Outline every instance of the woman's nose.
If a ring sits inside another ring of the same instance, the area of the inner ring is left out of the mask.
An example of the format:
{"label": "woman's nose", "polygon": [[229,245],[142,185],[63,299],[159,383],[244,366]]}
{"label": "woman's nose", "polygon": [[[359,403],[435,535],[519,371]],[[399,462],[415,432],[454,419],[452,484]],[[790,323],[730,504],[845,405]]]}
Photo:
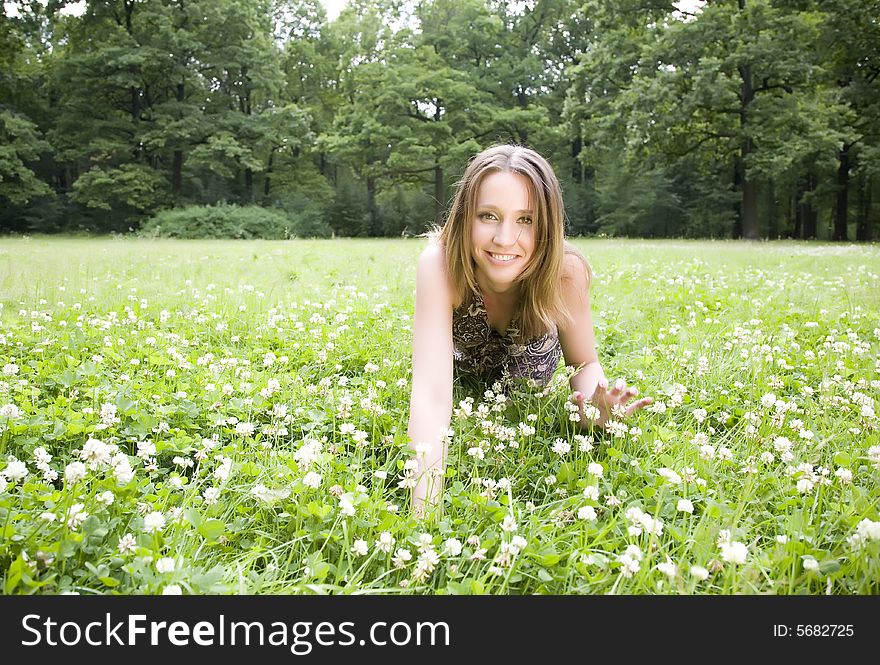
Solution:
{"label": "woman's nose", "polygon": [[506,246],[515,243],[518,237],[516,226],[516,224],[505,222],[498,225],[494,239],[495,243],[500,246]]}

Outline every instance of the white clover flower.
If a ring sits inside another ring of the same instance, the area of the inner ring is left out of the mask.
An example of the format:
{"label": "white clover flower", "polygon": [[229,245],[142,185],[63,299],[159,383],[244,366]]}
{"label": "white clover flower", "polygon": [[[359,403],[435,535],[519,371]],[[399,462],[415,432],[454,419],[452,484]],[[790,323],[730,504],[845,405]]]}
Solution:
{"label": "white clover flower", "polygon": [[597,478],[601,478],[603,476],[604,470],[603,466],[597,462],[593,462],[588,465],[587,470],[589,474]]}
{"label": "white clover flower", "polygon": [[270,503],[275,499],[273,492],[262,483],[257,483],[251,490],[251,494],[255,496],[259,500],[265,503]]}
{"label": "white clover flower", "polygon": [[52,455],[48,453],[44,447],[41,446],[36,448],[33,453],[36,465],[42,470],[42,465],[46,465],[50,463],[52,459]]}
{"label": "white clover flower", "polygon": [[681,483],[682,479],[678,473],[671,469],[665,468],[661,468],[657,470],[658,475],[662,477],[668,482],[673,485],[677,485]]}
{"label": "white clover flower", "polygon": [[112,505],[115,499],[113,492],[108,490],[98,495],[96,498],[97,501],[105,506],[109,506]]}
{"label": "white clover flower", "polygon": [[443,553],[449,556],[456,557],[460,555],[463,548],[463,544],[459,540],[455,538],[450,538],[445,541]]}
{"label": "white clover flower", "polygon": [[101,405],[100,413],[100,417],[103,423],[108,426],[120,422],[120,420],[117,416],[117,407],[113,404],[109,403],[105,403]]}
{"label": "white clover flower", "polygon": [[77,461],[66,465],[64,474],[66,484],[74,484],[82,480],[86,475],[86,468],[84,464]]}
{"label": "white clover flower", "polygon": [[678,572],[676,564],[669,560],[665,561],[656,565],[656,569],[671,579],[675,578]]}
{"label": "white clover flower", "polygon": [[147,514],[144,518],[143,530],[147,533],[161,532],[165,525],[166,521],[165,516],[160,512],[154,511]]}
{"label": "white clover flower", "polygon": [[88,517],[89,513],[84,510],[84,504],[80,503],[75,503],[68,509],[67,516],[67,525],[69,529],[74,530],[78,529],[81,525]]}
{"label": "white clover flower", "polygon": [[396,541],[389,531],[382,531],[380,534],[378,539],[375,544],[376,549],[382,552],[390,553]]}
{"label": "white clover flower", "polygon": [[518,526],[513,516],[509,515],[506,515],[503,520],[501,525],[501,529],[506,532],[514,532],[517,530]]}
{"label": "white clover flower", "polygon": [[161,574],[170,573],[174,571],[175,567],[175,562],[173,558],[167,557],[161,557],[156,563],[156,568],[157,572]]}
{"label": "white clover flower", "polygon": [[355,515],[356,511],[353,501],[354,496],[350,493],[344,493],[339,499],[339,509],[341,514],[346,517],[350,517]]}
{"label": "white clover flower", "polygon": [[591,521],[595,521],[597,518],[597,514],[595,510],[592,506],[581,506],[578,511],[578,519],[582,520]]}
{"label": "white clover flower", "polygon": [[392,558],[392,563],[398,568],[402,568],[406,566],[406,562],[412,559],[412,553],[406,548],[398,548]]}
{"label": "white clover flower", "polygon": [[704,566],[695,565],[691,566],[690,571],[691,576],[700,581],[706,580],[709,576],[709,572]]}
{"label": "white clover flower", "polygon": [[46,512],[41,513],[40,518],[41,519],[47,522],[53,522],[57,520],[57,515],[53,512],[46,511]]}
{"label": "white clover flower", "polygon": [[156,453],[156,448],[155,443],[149,440],[142,440],[137,442],[137,451],[136,455],[142,459],[146,459],[155,455]]}
{"label": "white clover flower", "polygon": [[847,484],[851,482],[853,477],[853,474],[851,470],[843,467],[839,467],[835,472],[835,476],[839,479],[841,483]]}
{"label": "white clover flower", "polygon": [[747,560],[748,554],[748,549],[746,545],[738,541],[733,541],[720,544],[721,558],[726,562],[738,564],[743,564]]}
{"label": "white clover flower", "polygon": [[232,469],[233,462],[231,458],[220,456],[220,465],[214,470],[213,474],[214,478],[221,482],[225,482],[228,479]]}
{"label": "white clover flower", "polygon": [[584,488],[582,493],[584,498],[587,500],[598,501],[599,495],[599,490],[597,486],[589,485]]}
{"label": "white clover flower", "polygon": [[798,492],[804,494],[809,492],[813,490],[814,484],[812,480],[807,478],[803,478],[797,481],[796,488]]}
{"label": "white clover flower", "polygon": [[238,422],[235,427],[235,434],[242,436],[250,436],[254,433],[255,429],[255,425],[251,423],[245,422]]}
{"label": "white clover flower", "polygon": [[182,590],[180,586],[176,584],[170,584],[163,587],[162,595],[182,595]]}
{"label": "white clover flower", "polygon": [[699,408],[693,411],[693,415],[695,419],[696,419],[698,423],[702,423],[706,418],[708,413],[705,409]]}
{"label": "white clover flower", "polygon": [[819,563],[814,557],[808,557],[803,559],[803,566],[804,570],[809,571],[815,571],[819,569]]}
{"label": "white clover flower", "polygon": [[365,540],[361,539],[356,539],[351,548],[351,552],[357,556],[366,556],[368,553],[368,544]]}
{"label": "white clover flower", "polygon": [[27,477],[29,473],[25,462],[18,460],[12,456],[9,460],[5,469],[1,473],[10,482],[15,482],[23,480]]}
{"label": "white clover flower", "polygon": [[128,484],[134,476],[134,473],[127,455],[121,452],[114,455],[111,461],[114,476],[118,483],[124,485]]}
{"label": "white clover flower", "polygon": [[117,547],[120,553],[124,555],[133,553],[137,548],[137,543],[135,537],[129,533],[120,538],[120,539]]}
{"label": "white clover flower", "polygon": [[569,453],[571,449],[570,443],[561,438],[557,438],[554,443],[552,447],[553,452],[561,456],[563,456]]}
{"label": "white clover flower", "polygon": [[876,522],[866,518],[859,522],[855,531],[847,540],[851,547],[856,550],[860,549],[866,541],[880,540],[880,521]]}
{"label": "white clover flower", "polygon": [[636,545],[631,545],[626,548],[624,553],[618,556],[618,560],[621,564],[621,574],[625,577],[630,578],[640,570],[640,562],[642,558],[642,552]]}
{"label": "white clover flower", "polygon": [[692,444],[698,447],[708,444],[709,438],[707,434],[703,432],[698,432],[691,441]]}
{"label": "white clover flower", "polygon": [[684,512],[692,515],[694,508],[693,503],[688,499],[680,499],[677,503],[677,510],[680,512]]}
{"label": "white clover flower", "polygon": [[319,487],[321,483],[322,479],[321,475],[314,472],[310,471],[303,477],[302,481],[305,486],[315,489]]}
{"label": "white clover flower", "polygon": [[98,439],[89,438],[83,448],[79,453],[82,460],[88,463],[90,470],[95,470],[101,466],[104,466],[110,463],[111,455],[111,447]]}
{"label": "white clover flower", "polygon": [[15,420],[21,417],[22,411],[15,404],[9,403],[0,407],[0,418],[5,418]]}
{"label": "white clover flower", "polygon": [[770,392],[763,395],[760,401],[762,406],[766,408],[775,405],[777,397],[774,393]]}

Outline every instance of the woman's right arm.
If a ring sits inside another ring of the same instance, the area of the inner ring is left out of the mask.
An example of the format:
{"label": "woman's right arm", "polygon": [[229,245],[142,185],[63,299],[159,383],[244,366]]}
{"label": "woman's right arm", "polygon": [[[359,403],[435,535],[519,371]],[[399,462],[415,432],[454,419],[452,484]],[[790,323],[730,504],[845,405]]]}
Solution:
{"label": "woman's right arm", "polygon": [[408,434],[418,462],[417,483],[413,491],[413,510],[422,515],[426,507],[436,504],[442,488],[442,475],[445,470],[445,436],[451,420],[452,407],[453,357],[452,326],[453,290],[447,274],[444,248],[438,244],[432,244],[421,253],[418,264],[416,283],[416,296],[413,331],[413,371]]}

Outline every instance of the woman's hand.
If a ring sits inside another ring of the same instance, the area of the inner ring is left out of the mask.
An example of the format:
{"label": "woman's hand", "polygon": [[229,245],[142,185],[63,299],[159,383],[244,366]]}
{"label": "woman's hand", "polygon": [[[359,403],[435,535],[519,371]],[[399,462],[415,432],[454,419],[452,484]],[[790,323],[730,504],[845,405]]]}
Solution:
{"label": "woman's hand", "polygon": [[[638,389],[633,386],[627,386],[625,380],[619,378],[609,390],[607,378],[601,377],[590,401],[599,413],[598,417],[592,421],[594,426],[606,428],[608,421],[614,417],[621,418],[629,417],[637,411],[653,403],[653,397],[645,397],[629,404],[630,400],[638,395]],[[572,396],[574,401],[580,408],[583,417],[583,407],[586,401],[585,395],[579,391],[575,391]],[[581,425],[586,426],[585,420],[582,416]]]}

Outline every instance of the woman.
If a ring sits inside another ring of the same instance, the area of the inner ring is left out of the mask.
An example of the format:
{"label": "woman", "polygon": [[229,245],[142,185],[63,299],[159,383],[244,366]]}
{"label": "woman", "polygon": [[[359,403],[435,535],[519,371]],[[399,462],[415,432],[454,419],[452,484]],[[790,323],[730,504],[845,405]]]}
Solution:
{"label": "woman", "polygon": [[534,150],[514,145],[497,145],[482,151],[470,162],[458,186],[446,223],[419,257],[413,337],[413,375],[408,433],[419,464],[412,506],[418,515],[438,500],[445,466],[445,443],[452,412],[454,371],[490,383],[503,376],[521,377],[547,383],[562,355],[566,365],[580,368],[570,379],[574,401],[579,405],[582,426],[588,426],[584,405],[591,402],[599,416],[590,422],[602,427],[612,414],[630,415],[654,401],[648,397],[629,403],[639,392],[619,379],[610,390],[596,353],[589,299],[590,269],[585,259],[564,240],[564,211],[559,183],[549,163]]}

